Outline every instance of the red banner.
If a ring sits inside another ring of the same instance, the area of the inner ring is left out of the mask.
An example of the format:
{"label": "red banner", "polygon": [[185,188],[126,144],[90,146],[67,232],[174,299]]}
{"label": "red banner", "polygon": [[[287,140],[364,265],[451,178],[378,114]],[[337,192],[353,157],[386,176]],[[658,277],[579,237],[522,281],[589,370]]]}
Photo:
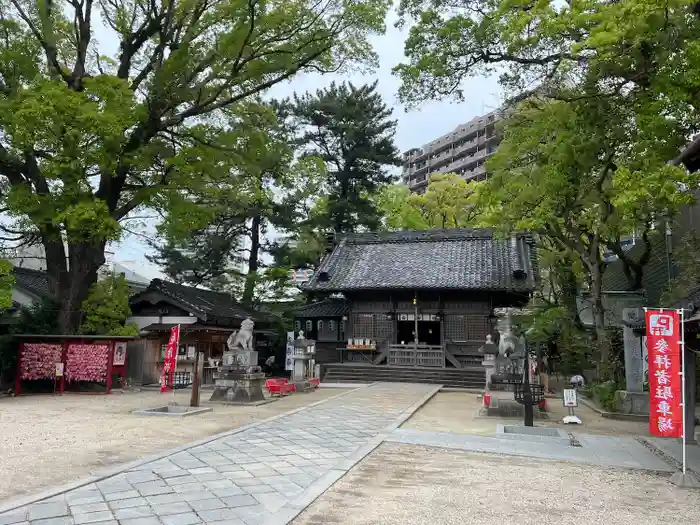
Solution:
{"label": "red banner", "polygon": [[164,392],[168,390],[167,381],[168,375],[175,373],[178,349],[180,325],[176,325],[171,330],[169,341],[168,341],[165,354],[162,374],[161,379],[161,392]]}
{"label": "red banner", "polygon": [[680,317],[678,312],[670,310],[647,310],[646,315],[646,331],[649,369],[648,376],[650,395],[650,434],[661,437],[678,438],[682,437],[683,421],[682,396],[682,379]]}

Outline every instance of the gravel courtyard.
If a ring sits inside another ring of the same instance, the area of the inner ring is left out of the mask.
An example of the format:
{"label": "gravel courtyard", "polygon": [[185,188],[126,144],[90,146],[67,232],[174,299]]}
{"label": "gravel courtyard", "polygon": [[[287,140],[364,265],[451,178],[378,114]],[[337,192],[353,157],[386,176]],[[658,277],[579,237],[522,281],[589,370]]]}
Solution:
{"label": "gravel courtyard", "polygon": [[[84,396],[67,394],[63,396],[33,396],[0,399],[0,426],[2,433],[0,444],[0,500],[5,499],[84,477],[106,465],[130,461],[229,430],[341,394],[347,390],[332,388],[322,388],[308,394],[298,393],[258,407],[212,405],[213,412],[182,418],[137,416],[131,413],[134,409],[155,407],[173,401],[172,393],[163,394],[153,391],[114,393],[107,396]],[[179,404],[189,405],[190,391],[177,391],[175,398]],[[204,390],[202,394],[202,406],[209,406],[206,400],[212,392]]]}
{"label": "gravel courtyard", "polygon": [[697,525],[700,521],[700,492],[677,489],[669,484],[667,477],[646,473],[540,460],[473,453],[418,446],[385,443],[359,464],[294,520],[292,525],[324,525],[331,524],[358,525],[554,525],[585,522],[590,525],[663,525],[672,519],[675,525]]}

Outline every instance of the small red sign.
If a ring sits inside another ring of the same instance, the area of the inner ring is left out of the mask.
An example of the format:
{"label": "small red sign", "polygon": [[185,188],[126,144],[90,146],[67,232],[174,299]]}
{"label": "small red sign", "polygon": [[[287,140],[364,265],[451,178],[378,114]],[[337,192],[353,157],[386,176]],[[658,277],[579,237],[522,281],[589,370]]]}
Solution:
{"label": "small red sign", "polygon": [[174,373],[176,367],[176,363],[179,339],[179,332],[180,326],[176,325],[171,330],[170,337],[166,347],[162,374],[161,379],[161,387],[160,391],[164,392],[168,390],[167,381],[168,376]]}
{"label": "small red sign", "polygon": [[646,310],[646,330],[649,366],[648,377],[650,396],[650,433],[655,436],[671,438],[681,438],[683,431],[682,381],[680,317],[678,312],[669,310]]}

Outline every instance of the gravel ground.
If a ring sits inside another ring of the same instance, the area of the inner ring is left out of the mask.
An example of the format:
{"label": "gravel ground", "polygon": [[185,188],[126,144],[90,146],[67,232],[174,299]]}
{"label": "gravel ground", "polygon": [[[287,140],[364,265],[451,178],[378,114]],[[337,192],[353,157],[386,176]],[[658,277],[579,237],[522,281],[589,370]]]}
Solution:
{"label": "gravel ground", "polygon": [[[134,409],[160,406],[172,401],[173,395],[150,391],[130,392],[96,396],[65,395],[61,396],[33,396],[0,399],[0,500],[38,490],[84,477],[107,465],[130,461],[257,421],[341,394],[347,390],[333,388],[321,389],[311,393],[291,395],[271,403],[255,407],[213,405],[213,412],[183,418],[138,416],[131,413]],[[189,405],[190,391],[178,391],[175,402],[185,405]],[[202,406],[206,406],[211,390],[202,392]]]}
{"label": "gravel ground", "polygon": [[[420,430],[485,435],[494,435],[497,423],[514,424],[523,420],[518,418],[478,417],[478,411],[481,405],[477,398],[477,394],[457,392],[441,392],[435,396],[405,423],[402,427]],[[560,400],[547,398],[549,420],[535,420],[536,426],[564,427],[577,432],[589,434],[648,436],[648,422],[622,421],[604,418],[592,410],[584,406],[577,407],[574,412],[582,421],[583,425],[565,425],[560,421],[567,413]]]}
{"label": "gravel ground", "polygon": [[417,446],[385,443],[352,470],[293,521],[293,525],[324,525],[340,523],[347,525],[556,525],[584,522],[588,525],[663,525],[672,520],[675,525],[697,525],[700,521],[700,492],[683,490],[671,486],[666,478],[646,473],[501,456],[470,453]]}

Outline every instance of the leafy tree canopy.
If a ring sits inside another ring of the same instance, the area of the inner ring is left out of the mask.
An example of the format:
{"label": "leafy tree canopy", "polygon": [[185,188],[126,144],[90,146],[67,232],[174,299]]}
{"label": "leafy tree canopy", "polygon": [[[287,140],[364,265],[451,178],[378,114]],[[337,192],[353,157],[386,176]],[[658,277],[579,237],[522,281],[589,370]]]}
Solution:
{"label": "leafy tree canopy", "polygon": [[[178,0],[160,3],[142,0],[43,2],[28,0],[3,0],[0,17],[0,174],[2,182],[2,207],[16,222],[5,228],[18,237],[30,236],[44,245],[51,288],[60,303],[59,324],[62,331],[74,332],[79,324],[79,308],[103,263],[105,242],[120,237],[125,222],[137,208],[154,207],[171,213],[177,205],[189,211],[178,215],[199,220],[197,193],[207,195],[216,190],[220,179],[229,177],[237,157],[227,150],[246,130],[231,124],[231,114],[241,105],[276,84],[304,71],[334,71],[353,64],[373,65],[377,61],[367,38],[383,31],[388,2],[342,0],[305,1]],[[96,39],[106,37],[120,42],[115,56],[105,56]]]}
{"label": "leafy tree canopy", "polygon": [[1,313],[9,309],[13,306],[12,293],[13,287],[15,282],[15,278],[13,274],[13,265],[8,261],[4,260],[0,260],[0,313]]}
{"label": "leafy tree canopy", "polygon": [[690,121],[695,120],[688,112],[697,112],[699,101],[697,94],[700,65],[700,45],[697,38],[700,22],[696,0],[624,0],[613,2],[594,0],[571,2],[516,0],[484,0],[476,2],[461,0],[447,4],[440,0],[402,0],[400,9],[403,21],[409,19],[413,21],[405,47],[407,62],[395,68],[403,83],[399,94],[407,101],[413,102],[453,95],[460,98],[464,95],[462,88],[464,79],[476,75],[500,72],[503,85],[516,95],[535,90],[552,94],[552,86],[575,78],[577,82],[586,79],[609,95],[645,92],[663,104],[665,111]]}
{"label": "leafy tree canopy", "polygon": [[383,187],[377,197],[377,206],[384,216],[385,226],[389,229],[412,229],[416,230],[433,229],[463,228],[472,226],[476,215],[472,201],[475,197],[475,188],[481,183],[474,181],[468,182],[457,174],[434,174],[430,177],[428,186],[425,192],[421,194],[412,194],[406,185],[388,185]]}
{"label": "leafy tree canopy", "polygon": [[126,319],[131,315],[129,303],[130,289],[124,275],[114,275],[110,274],[92,285],[89,296],[83,303],[82,307],[83,321],[80,328],[80,333],[94,335],[136,336],[140,332],[135,324],[125,324]]}

